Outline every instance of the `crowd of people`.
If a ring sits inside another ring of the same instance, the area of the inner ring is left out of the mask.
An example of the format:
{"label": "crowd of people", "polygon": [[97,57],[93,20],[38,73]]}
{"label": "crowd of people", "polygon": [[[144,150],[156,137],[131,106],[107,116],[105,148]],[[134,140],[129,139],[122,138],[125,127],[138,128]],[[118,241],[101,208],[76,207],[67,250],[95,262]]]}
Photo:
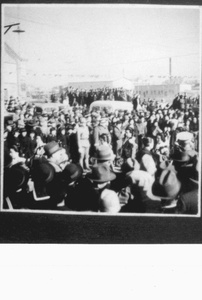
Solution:
{"label": "crowd of people", "polygon": [[[27,102],[21,103],[12,97],[5,108],[9,112],[13,112],[12,119],[6,118],[4,124],[4,170],[3,209],[9,209],[46,210],[90,212],[121,213],[187,214],[196,215],[199,211],[198,189],[199,157],[199,110],[194,105],[200,99],[188,99],[185,94],[179,95],[164,107],[152,99],[141,100],[139,95],[135,95],[131,100],[135,109],[131,112],[119,110],[111,112],[104,110],[89,111],[90,102],[83,101],[84,97],[79,100],[68,93],[68,109],[59,111],[53,111],[49,114],[36,111],[35,105]],[[127,100],[121,97],[121,91],[117,91],[116,99],[111,99],[109,95],[101,96],[102,100]]]}
{"label": "crowd of people", "polygon": [[55,102],[56,101],[63,101],[67,98],[70,105],[71,106],[77,103],[80,105],[85,105],[83,104],[89,105],[93,102],[97,100],[112,100],[127,101],[131,100],[133,95],[132,91],[128,91],[122,88],[109,88],[109,87],[85,89],[77,88],[70,86],[65,89],[62,93],[56,94],[51,94],[51,101]]}

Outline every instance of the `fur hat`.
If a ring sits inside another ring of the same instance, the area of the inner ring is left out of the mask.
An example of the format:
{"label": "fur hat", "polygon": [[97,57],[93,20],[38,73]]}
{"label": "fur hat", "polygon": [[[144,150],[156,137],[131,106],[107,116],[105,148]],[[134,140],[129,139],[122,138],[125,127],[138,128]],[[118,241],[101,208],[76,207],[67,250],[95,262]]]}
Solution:
{"label": "fur hat", "polygon": [[112,172],[110,170],[109,166],[102,164],[100,164],[93,167],[92,168],[92,173],[88,174],[87,177],[93,181],[100,183],[108,182],[109,181],[113,181],[116,177],[116,175]]}
{"label": "fur hat", "polygon": [[115,191],[107,189],[104,189],[101,194],[100,196],[99,203],[99,210],[102,212],[113,213],[117,213],[119,212],[121,208],[118,196],[115,192]]}
{"label": "fur hat", "polygon": [[177,178],[176,173],[171,170],[167,169],[165,169],[160,172],[159,177],[157,177],[152,187],[152,191],[153,195],[160,197],[162,199],[166,199],[170,200],[175,198],[178,194],[180,191],[181,187],[181,183]]}

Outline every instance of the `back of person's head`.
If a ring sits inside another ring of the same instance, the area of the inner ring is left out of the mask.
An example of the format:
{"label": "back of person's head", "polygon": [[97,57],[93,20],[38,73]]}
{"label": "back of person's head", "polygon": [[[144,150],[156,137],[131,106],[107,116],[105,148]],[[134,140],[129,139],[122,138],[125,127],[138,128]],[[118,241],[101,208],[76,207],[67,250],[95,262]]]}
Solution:
{"label": "back of person's head", "polygon": [[119,200],[118,196],[115,192],[115,191],[107,189],[104,189],[101,194],[100,196],[99,203],[99,210],[100,212],[113,213],[118,213],[120,210],[121,209]]}
{"label": "back of person's head", "polygon": [[146,147],[150,147],[148,148],[152,149],[154,144],[153,139],[149,137],[146,137],[142,139],[143,146]]}

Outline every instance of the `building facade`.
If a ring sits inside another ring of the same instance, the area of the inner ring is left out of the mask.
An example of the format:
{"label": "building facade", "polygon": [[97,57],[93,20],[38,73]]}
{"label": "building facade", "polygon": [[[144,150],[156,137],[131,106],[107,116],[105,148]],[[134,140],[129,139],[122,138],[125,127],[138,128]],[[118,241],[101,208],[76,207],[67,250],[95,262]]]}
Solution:
{"label": "building facade", "polygon": [[164,100],[171,103],[178,93],[182,93],[191,91],[191,85],[179,84],[164,84],[154,85],[146,84],[144,85],[135,85],[135,90],[141,97],[141,99],[146,99],[147,101],[150,97],[150,99],[154,99],[160,101],[163,99]]}
{"label": "building facade", "polygon": [[17,97],[21,99],[26,97],[26,60],[22,59],[7,43],[4,43],[4,49],[2,59],[2,85],[4,94],[3,96],[5,101],[9,99],[10,96]]}

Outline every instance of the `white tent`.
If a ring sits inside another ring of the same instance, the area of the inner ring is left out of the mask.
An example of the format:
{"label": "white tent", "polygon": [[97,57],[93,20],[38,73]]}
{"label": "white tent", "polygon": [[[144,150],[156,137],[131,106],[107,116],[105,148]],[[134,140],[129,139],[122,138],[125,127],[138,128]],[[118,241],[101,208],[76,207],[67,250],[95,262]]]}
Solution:
{"label": "white tent", "polygon": [[112,83],[113,88],[122,88],[127,90],[131,90],[134,89],[134,85],[132,81],[125,78],[121,78],[117,80],[114,80]]}

